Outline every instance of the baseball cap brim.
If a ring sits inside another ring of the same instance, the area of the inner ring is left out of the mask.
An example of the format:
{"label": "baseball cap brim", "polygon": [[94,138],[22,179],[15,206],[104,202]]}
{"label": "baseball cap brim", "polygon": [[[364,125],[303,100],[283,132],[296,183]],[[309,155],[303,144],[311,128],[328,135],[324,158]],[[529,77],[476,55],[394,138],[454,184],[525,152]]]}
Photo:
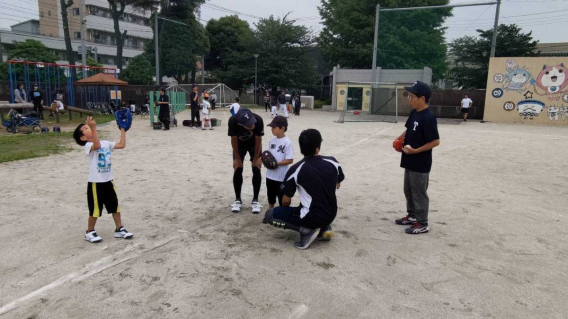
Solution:
{"label": "baseball cap brim", "polygon": [[419,94],[417,90],[415,88],[411,87],[405,87],[405,90],[408,92],[415,94]]}

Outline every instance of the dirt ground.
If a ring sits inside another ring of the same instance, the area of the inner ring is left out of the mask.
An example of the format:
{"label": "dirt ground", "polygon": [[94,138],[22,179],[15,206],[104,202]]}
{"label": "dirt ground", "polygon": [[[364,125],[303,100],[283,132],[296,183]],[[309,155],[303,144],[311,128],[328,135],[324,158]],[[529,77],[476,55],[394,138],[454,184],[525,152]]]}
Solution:
{"label": "dirt ground", "polygon": [[[297,139],[302,129],[318,128],[323,134],[322,154],[337,157],[347,177],[338,193],[339,213],[334,225],[335,237],[328,243],[316,242],[305,252],[292,247],[298,234],[261,224],[262,215],[250,214],[251,170],[245,167],[244,208],[240,215],[229,212],[233,200],[231,152],[226,126],[230,114],[225,110],[214,112],[223,125],[212,132],[179,127],[168,132],[151,130],[146,120],[137,119],[127,138],[127,149],[113,152],[113,167],[125,227],[135,234],[132,241],[114,239],[111,216],[103,216],[96,227],[104,242],[94,245],[83,240],[87,217],[86,189],[88,168],[80,146],[73,152],[50,157],[0,164],[0,318],[413,318],[565,318],[568,311],[568,242],[564,225],[568,220],[568,172],[563,165],[568,155],[561,142],[568,138],[568,128],[502,125],[469,121],[460,125],[440,124],[441,146],[434,150],[434,164],[430,177],[431,233],[416,236],[404,234],[404,227],[395,225],[393,220],[404,215],[403,170],[399,168],[400,154],[391,149],[392,140],[403,131],[403,123],[334,123],[340,114],[320,111],[302,111],[302,117],[291,117],[289,134],[296,149],[295,160],[301,160]],[[112,122],[99,128],[118,140],[117,127]],[[267,207],[264,184],[260,201]],[[178,116],[179,121],[190,117],[187,111]],[[268,121],[267,113],[256,111]]]}

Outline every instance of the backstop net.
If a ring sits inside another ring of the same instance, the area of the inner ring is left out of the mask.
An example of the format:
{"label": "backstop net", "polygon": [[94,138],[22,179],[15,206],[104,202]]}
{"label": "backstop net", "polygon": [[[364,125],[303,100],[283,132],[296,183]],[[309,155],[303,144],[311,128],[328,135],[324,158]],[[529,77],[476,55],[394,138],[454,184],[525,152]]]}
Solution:
{"label": "backstop net", "polygon": [[337,110],[341,110],[339,118],[336,122],[340,123],[349,122],[387,122],[396,123],[398,115],[398,105],[399,95],[398,90],[404,87],[395,83],[359,82],[348,82],[343,85],[338,85]]}

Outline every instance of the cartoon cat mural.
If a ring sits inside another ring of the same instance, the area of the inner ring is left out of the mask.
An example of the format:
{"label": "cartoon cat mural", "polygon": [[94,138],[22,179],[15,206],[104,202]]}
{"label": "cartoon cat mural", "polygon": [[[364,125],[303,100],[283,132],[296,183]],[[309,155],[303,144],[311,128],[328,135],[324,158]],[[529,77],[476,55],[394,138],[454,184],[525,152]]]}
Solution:
{"label": "cartoon cat mural", "polygon": [[516,66],[512,68],[507,67],[507,72],[508,72],[505,76],[505,82],[502,88],[508,91],[515,91],[519,93],[524,93],[524,90],[529,86],[529,82],[531,78],[531,74],[528,69],[529,68]]}
{"label": "cartoon cat mural", "polygon": [[547,96],[550,101],[559,101],[563,93],[568,92],[568,69],[561,63],[560,65],[552,66],[544,65],[543,69],[537,76],[536,81],[534,78],[530,81],[533,85],[535,93],[542,96]]}

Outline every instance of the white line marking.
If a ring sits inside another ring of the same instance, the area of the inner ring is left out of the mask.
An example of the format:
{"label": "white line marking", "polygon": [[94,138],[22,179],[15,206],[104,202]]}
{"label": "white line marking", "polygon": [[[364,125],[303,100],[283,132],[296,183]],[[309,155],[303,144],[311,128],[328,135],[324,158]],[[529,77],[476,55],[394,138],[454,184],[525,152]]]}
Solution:
{"label": "white line marking", "polygon": [[304,305],[306,304],[301,304],[292,312],[289,318],[292,319],[298,319],[304,316],[308,311],[308,306]]}
{"label": "white line marking", "polygon": [[116,258],[127,253],[134,251],[138,244],[127,247],[123,250],[112,255],[103,258],[86,266],[80,271],[66,275],[49,284],[38,289],[24,296],[5,305],[0,308],[0,316],[15,309],[20,304],[57,287],[69,282],[79,282],[84,280],[105,270],[128,261],[143,254],[164,246],[178,238],[174,237],[151,248],[137,253],[131,256],[117,260]]}
{"label": "white line marking", "polygon": [[352,147],[360,144],[370,139],[371,138],[381,134],[391,129],[393,127],[390,127],[369,136],[353,144],[348,146],[341,150],[336,152],[335,153],[334,155],[340,154],[341,153]]}

